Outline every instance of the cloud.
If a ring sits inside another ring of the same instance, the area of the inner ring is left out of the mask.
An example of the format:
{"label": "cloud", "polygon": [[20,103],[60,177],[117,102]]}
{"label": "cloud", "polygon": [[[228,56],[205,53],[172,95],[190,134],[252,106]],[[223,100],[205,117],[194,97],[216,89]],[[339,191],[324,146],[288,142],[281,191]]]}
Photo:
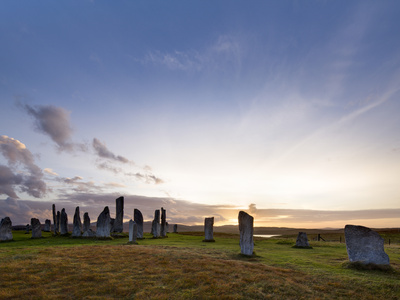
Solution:
{"label": "cloud", "polygon": [[50,168],[45,168],[43,171],[48,174],[54,176],[60,176]]}
{"label": "cloud", "polygon": [[[0,153],[5,157],[8,162],[9,167],[2,165],[0,167],[0,194],[5,194],[16,199],[18,197],[14,190],[16,186],[20,190],[18,191],[24,192],[36,198],[40,198],[46,193],[47,189],[46,183],[42,180],[43,176],[42,170],[34,163],[34,159],[32,153],[28,150],[24,144],[17,140],[4,135],[0,136]],[[22,164],[23,170],[19,168]]]}
{"label": "cloud", "polygon": [[57,107],[52,105],[40,106],[33,107],[27,104],[19,104],[27,113],[33,117],[35,121],[34,128],[38,131],[44,134],[49,136],[57,145],[59,151],[63,151],[72,152],[76,150],[86,151],[86,146],[82,144],[73,143],[71,138],[73,130],[71,129],[69,118],[70,112],[61,107]]}
{"label": "cloud", "polygon": [[150,173],[144,174],[143,174],[139,172],[135,173],[125,173],[126,176],[130,176],[142,181],[148,184],[160,184],[164,183],[164,180],[161,179]]}
{"label": "cloud", "polygon": [[98,186],[92,181],[85,182],[83,181],[83,177],[79,176],[74,176],[76,177],[70,178],[58,177],[56,180],[60,182],[64,183],[68,185],[68,194],[72,191],[80,193],[83,192],[92,192],[96,191],[97,192],[101,192],[102,188]]}
{"label": "cloud", "polygon": [[94,138],[92,144],[93,147],[96,153],[99,157],[108,159],[116,161],[123,163],[129,163],[130,161],[126,158],[122,156],[118,155],[116,155],[109,150],[108,149],[105,144],[101,142],[96,138]]}

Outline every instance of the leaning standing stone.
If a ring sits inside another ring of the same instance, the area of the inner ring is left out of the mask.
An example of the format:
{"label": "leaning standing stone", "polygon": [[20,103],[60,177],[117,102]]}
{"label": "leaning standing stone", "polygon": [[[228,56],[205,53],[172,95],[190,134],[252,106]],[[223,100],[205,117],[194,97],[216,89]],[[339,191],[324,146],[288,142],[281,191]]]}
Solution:
{"label": "leaning standing stone", "polygon": [[123,224],[124,206],[124,197],[120,196],[122,197],[117,198],[116,201],[116,217],[114,222],[113,231],[114,232],[120,233],[123,232]]}
{"label": "leaning standing stone", "polygon": [[137,225],[137,238],[139,239],[143,239],[143,216],[139,209],[134,209],[134,221]]}
{"label": "leaning standing stone", "polygon": [[61,212],[60,219],[60,233],[61,235],[65,235],[68,234],[68,219],[66,211],[65,213],[65,208],[63,208]]}
{"label": "leaning standing stone", "polygon": [[160,233],[161,237],[166,237],[166,231],[167,233],[166,226],[166,210],[162,208],[161,209],[161,228]]}
{"label": "leaning standing stone", "polygon": [[41,228],[41,224],[39,220],[40,219],[35,218],[31,218],[32,236],[32,238],[40,238],[42,237]]}
{"label": "leaning standing stone", "polygon": [[73,228],[72,237],[80,237],[82,233],[82,225],[80,217],[80,211],[79,206],[77,206],[75,212],[73,222]]}
{"label": "leaning standing stone", "polygon": [[160,210],[155,210],[155,215],[154,219],[152,223],[152,233],[154,238],[159,238],[160,236]]}
{"label": "leaning standing stone", "polygon": [[238,216],[240,235],[240,241],[241,253],[249,256],[253,255],[254,244],[253,239],[253,228],[254,218],[245,212],[244,211],[240,211]]}
{"label": "leaning standing stone", "polygon": [[9,241],[13,239],[12,230],[12,223],[10,218],[8,217],[6,217],[2,219],[0,223],[0,241]]}
{"label": "leaning standing stone", "polygon": [[53,230],[55,235],[57,232],[57,225],[56,227],[57,220],[56,213],[55,204],[52,204],[52,208],[53,220]]}
{"label": "leaning standing stone", "polygon": [[47,220],[46,218],[45,223],[43,231],[46,232],[50,232],[51,230],[51,222],[48,218]]}
{"label": "leaning standing stone", "polygon": [[203,241],[204,242],[215,242],[215,240],[213,238],[213,231],[214,217],[209,217],[211,218],[205,218],[204,224],[204,228],[205,238]]}
{"label": "leaning standing stone", "polygon": [[307,235],[306,232],[299,232],[296,241],[296,247],[301,248],[310,248]]}
{"label": "leaning standing stone", "polygon": [[137,235],[138,228],[136,222],[135,222],[131,219],[129,222],[129,243],[136,243]]}
{"label": "leaning standing stone", "polygon": [[381,265],[386,265],[390,264],[388,255],[384,252],[384,241],[382,237],[376,232],[364,226],[346,225],[344,230],[345,232],[346,246],[348,255],[350,262],[360,262],[364,264],[369,264],[371,263]]}
{"label": "leaning standing stone", "polygon": [[108,206],[106,206],[103,211],[99,216],[97,220],[96,231],[96,237],[103,238],[107,238],[111,237],[110,234],[111,225],[110,224],[110,214]]}

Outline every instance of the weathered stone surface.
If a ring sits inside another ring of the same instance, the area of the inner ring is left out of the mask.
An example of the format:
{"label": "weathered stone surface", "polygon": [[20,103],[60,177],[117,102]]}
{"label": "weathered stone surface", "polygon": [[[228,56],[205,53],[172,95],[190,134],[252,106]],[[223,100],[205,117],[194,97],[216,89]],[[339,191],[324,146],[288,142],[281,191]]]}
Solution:
{"label": "weathered stone surface", "polygon": [[205,237],[204,241],[207,242],[209,242],[214,241],[213,236],[213,231],[214,217],[209,217],[211,218],[205,218],[204,225],[204,231]]}
{"label": "weathered stone surface", "polygon": [[79,206],[77,206],[75,212],[73,222],[73,227],[72,236],[75,237],[80,237],[82,234],[82,225],[80,215],[80,211]]}
{"label": "weathered stone surface", "polygon": [[124,206],[124,197],[120,196],[122,197],[117,198],[116,201],[116,217],[114,222],[113,231],[111,232],[115,232],[119,233],[123,232],[123,224]]}
{"label": "weathered stone surface", "polygon": [[174,224],[173,228],[173,232],[176,233],[178,232],[178,225],[176,224]]}
{"label": "weathered stone surface", "polygon": [[43,230],[45,232],[50,232],[51,230],[51,222],[48,218],[47,220],[46,218],[45,223]]}
{"label": "weathered stone surface", "polygon": [[52,204],[52,208],[53,222],[53,231],[55,235],[57,232],[57,225],[56,227],[57,220],[56,211],[55,204]]}
{"label": "weathered stone surface", "polygon": [[135,222],[131,219],[129,222],[129,242],[132,243],[136,243],[138,232],[138,228],[136,222]]}
{"label": "weathered stone surface", "polygon": [[61,212],[60,219],[60,233],[61,235],[65,235],[68,234],[68,217],[64,207]]}
{"label": "weathered stone surface", "polygon": [[139,209],[134,209],[134,221],[137,225],[137,238],[142,239],[143,237],[143,216]]}
{"label": "weathered stone surface", "polygon": [[108,206],[106,206],[103,211],[99,216],[97,220],[96,229],[96,237],[103,238],[107,238],[111,237],[110,234],[111,224],[110,220],[111,222],[110,214]]}
{"label": "weathered stone surface", "polygon": [[362,226],[350,225],[345,225],[345,231],[346,246],[348,255],[350,262],[360,262],[364,264],[368,264],[371,263],[381,265],[386,265],[390,264],[388,255],[384,252],[384,241],[382,237],[376,232],[366,227]]}
{"label": "weathered stone surface", "polygon": [[93,237],[97,234],[95,234],[90,227],[90,218],[87,211],[86,213],[85,211],[84,215],[83,232],[82,237]]}
{"label": "weathered stone surface", "polygon": [[296,241],[296,247],[300,247],[307,248],[311,247],[309,245],[307,234],[304,232],[299,232]]}
{"label": "weathered stone surface", "polygon": [[253,239],[253,230],[254,218],[245,212],[244,211],[240,211],[238,217],[239,225],[240,237],[240,241],[241,253],[249,256],[253,255],[254,244]]}
{"label": "weathered stone surface", "polygon": [[160,233],[161,237],[166,237],[166,231],[167,233],[166,226],[166,211],[162,206],[161,211],[161,226]]}
{"label": "weathered stone surface", "polygon": [[60,211],[57,211],[56,220],[56,232],[59,233],[60,231],[60,223],[61,215]]}
{"label": "weathered stone surface", "polygon": [[160,224],[160,210],[155,210],[155,216],[153,221],[152,222],[152,233],[154,238],[159,238],[160,236],[161,227]]}
{"label": "weathered stone surface", "polygon": [[114,227],[115,219],[114,218],[110,218],[110,232],[114,232]]}
{"label": "weathered stone surface", "polygon": [[32,236],[32,238],[40,238],[42,237],[41,228],[41,224],[39,220],[40,219],[35,218],[31,218]]}
{"label": "weathered stone surface", "polygon": [[0,223],[0,241],[9,241],[13,239],[12,230],[12,223],[10,218],[8,217],[6,217],[2,219]]}

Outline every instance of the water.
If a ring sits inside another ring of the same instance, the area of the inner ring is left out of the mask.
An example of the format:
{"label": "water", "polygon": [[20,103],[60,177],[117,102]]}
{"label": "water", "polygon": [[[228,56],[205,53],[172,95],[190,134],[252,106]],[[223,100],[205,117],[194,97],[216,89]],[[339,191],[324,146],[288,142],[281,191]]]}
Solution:
{"label": "water", "polygon": [[277,236],[281,236],[279,234],[269,235],[261,234],[257,234],[259,235],[252,235],[255,237],[269,238]]}

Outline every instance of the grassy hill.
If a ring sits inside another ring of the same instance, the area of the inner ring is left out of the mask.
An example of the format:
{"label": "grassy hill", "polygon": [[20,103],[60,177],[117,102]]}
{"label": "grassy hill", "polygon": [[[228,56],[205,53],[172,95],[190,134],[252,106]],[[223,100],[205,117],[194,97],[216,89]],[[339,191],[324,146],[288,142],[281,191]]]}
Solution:
{"label": "grassy hill", "polygon": [[[0,244],[0,273],[2,277],[0,284],[0,299],[31,298],[79,298],[194,299],[303,299],[396,299],[400,298],[400,244],[384,245],[391,261],[391,268],[387,270],[360,270],[347,268],[347,253],[344,243],[310,241],[312,249],[298,249],[294,248],[296,234],[271,239],[255,238],[255,254],[252,258],[240,255],[239,238],[237,234],[216,232],[214,236],[216,243],[202,243],[203,236],[202,232],[184,232],[177,234],[170,233],[166,239],[152,239],[149,234],[145,234],[146,239],[139,241],[139,245],[127,245],[128,237],[109,240],[83,239],[55,236],[45,232],[43,238],[34,240],[22,231],[14,231],[14,241]],[[388,231],[387,235],[394,240],[400,238],[398,231]],[[338,240],[341,233],[331,233],[330,238]]]}

